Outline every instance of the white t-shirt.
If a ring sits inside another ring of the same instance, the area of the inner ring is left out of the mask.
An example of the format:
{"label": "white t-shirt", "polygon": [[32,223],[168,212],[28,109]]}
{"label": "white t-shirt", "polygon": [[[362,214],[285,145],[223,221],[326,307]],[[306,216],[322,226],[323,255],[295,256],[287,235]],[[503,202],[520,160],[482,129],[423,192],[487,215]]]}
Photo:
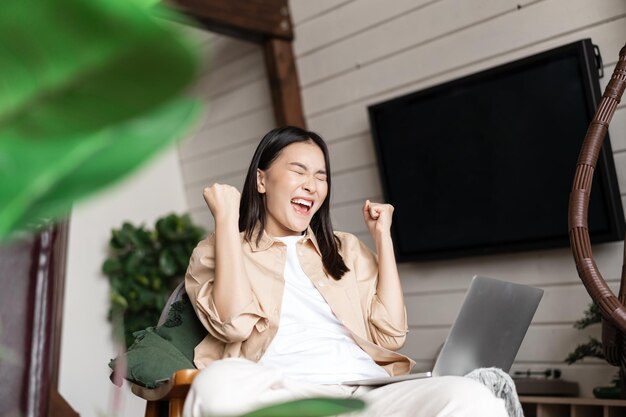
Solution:
{"label": "white t-shirt", "polygon": [[284,275],[285,285],[278,331],[264,355],[259,362],[265,365],[279,368],[288,376],[308,382],[324,384],[336,384],[344,381],[388,376],[387,372],[373,361],[370,356],[357,345],[346,328],[333,314],[327,303],[301,268],[297,255],[297,242],[303,236],[285,236],[278,239],[287,245],[287,257]]}

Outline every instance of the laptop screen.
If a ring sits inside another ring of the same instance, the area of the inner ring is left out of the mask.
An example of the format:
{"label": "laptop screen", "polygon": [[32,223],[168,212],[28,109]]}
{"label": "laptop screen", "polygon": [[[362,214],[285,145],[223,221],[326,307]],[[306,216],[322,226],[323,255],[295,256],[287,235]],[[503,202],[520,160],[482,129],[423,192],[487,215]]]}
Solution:
{"label": "laptop screen", "polygon": [[450,331],[436,362],[433,372],[433,376],[452,375],[463,376],[477,368],[496,367],[508,372],[515,358],[537,308],[543,295],[543,289],[502,281],[490,278],[475,276],[471,283],[458,316]]}

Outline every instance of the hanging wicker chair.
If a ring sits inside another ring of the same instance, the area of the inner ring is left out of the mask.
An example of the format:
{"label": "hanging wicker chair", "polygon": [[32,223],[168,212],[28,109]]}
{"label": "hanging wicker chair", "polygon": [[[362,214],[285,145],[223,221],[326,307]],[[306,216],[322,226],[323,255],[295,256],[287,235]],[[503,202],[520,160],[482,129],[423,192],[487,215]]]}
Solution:
{"label": "hanging wicker chair", "polygon": [[594,302],[598,305],[603,318],[602,323],[602,339],[606,360],[611,364],[620,367],[620,375],[625,388],[626,376],[626,249],[624,256],[624,262],[618,298],[609,288],[598,269],[592,254],[587,221],[588,217],[588,208],[593,176],[598,156],[612,117],[626,88],[626,45],[620,51],[618,62],[585,137],[579,157],[569,203],[569,232],[571,245],[578,273],[583,283]]}

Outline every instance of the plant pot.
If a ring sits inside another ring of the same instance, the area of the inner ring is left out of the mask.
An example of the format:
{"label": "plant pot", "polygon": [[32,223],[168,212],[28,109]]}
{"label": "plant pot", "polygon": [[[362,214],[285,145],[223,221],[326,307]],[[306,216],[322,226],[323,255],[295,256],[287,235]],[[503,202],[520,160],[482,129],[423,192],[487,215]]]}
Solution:
{"label": "plant pot", "polygon": [[624,397],[620,386],[600,386],[593,388],[593,393],[594,397],[604,399],[623,399]]}

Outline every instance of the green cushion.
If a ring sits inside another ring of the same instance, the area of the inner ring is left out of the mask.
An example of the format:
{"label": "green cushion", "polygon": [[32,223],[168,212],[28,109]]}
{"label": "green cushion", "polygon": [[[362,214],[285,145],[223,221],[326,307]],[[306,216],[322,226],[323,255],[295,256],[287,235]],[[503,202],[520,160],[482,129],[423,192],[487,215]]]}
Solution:
{"label": "green cushion", "polygon": [[172,304],[168,314],[167,319],[163,325],[156,328],[156,332],[166,340],[171,342],[190,362],[193,362],[195,348],[203,339],[207,335],[207,331],[198,318],[189,300],[188,296],[184,294],[182,299]]}
{"label": "green cushion", "polygon": [[[182,299],[172,304],[166,322],[162,325],[155,328],[151,327],[134,333],[135,341],[123,355],[127,364],[127,371],[125,378],[129,381],[148,388],[154,388],[170,378],[173,373],[181,369],[187,369],[194,368],[193,360],[194,348],[205,336],[207,332],[197,317],[186,294]],[[115,371],[116,358],[109,363],[109,367]]]}
{"label": "green cushion", "polygon": [[[141,340],[137,340],[125,354],[127,365],[127,371],[125,378],[131,382],[150,388],[154,388],[171,377],[174,372],[180,369],[187,369],[195,367],[191,361],[190,361],[178,350],[170,343],[158,335],[153,328],[147,328],[141,335]],[[115,364],[115,360],[110,363],[110,367],[114,368]]]}

